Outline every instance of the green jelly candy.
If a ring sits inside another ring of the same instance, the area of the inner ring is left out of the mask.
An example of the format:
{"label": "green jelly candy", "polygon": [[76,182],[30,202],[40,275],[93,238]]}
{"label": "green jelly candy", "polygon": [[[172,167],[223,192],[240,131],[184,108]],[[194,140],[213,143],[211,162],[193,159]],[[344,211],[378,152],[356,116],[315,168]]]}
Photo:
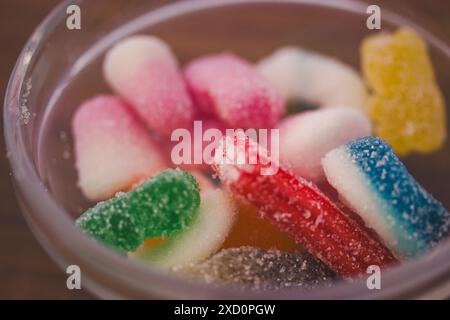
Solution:
{"label": "green jelly candy", "polygon": [[182,229],[192,221],[196,215],[200,204],[200,192],[198,184],[194,177],[188,173],[177,169],[168,169],[158,175],[148,180],[128,193],[119,195],[112,199],[99,203],[94,207],[86,211],[82,216],[77,219],[76,224],[88,234],[100,241],[110,246],[123,251],[133,251],[148,237],[164,237]]}

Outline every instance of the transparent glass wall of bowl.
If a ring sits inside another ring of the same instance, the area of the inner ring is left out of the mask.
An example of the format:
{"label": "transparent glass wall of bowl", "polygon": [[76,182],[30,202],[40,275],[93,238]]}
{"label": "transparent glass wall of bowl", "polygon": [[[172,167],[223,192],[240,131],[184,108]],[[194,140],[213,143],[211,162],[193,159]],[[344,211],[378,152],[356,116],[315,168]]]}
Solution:
{"label": "transparent glass wall of bowl", "polygon": [[[89,239],[73,227],[73,219],[92,204],[85,200],[76,185],[76,175],[70,130],[70,122],[74,111],[81,101],[98,93],[110,92],[102,77],[101,66],[104,53],[114,42],[130,34],[143,33],[158,35],[169,43],[182,64],[202,54],[231,50],[254,62],[282,45],[297,45],[336,57],[358,68],[360,40],[370,32],[365,26],[367,4],[357,1],[274,1],[206,0],[184,1],[98,0],[77,2],[81,9],[82,19],[82,30],[68,30],[66,26],[66,7],[74,1],[62,2],[36,30],[25,47],[12,74],[5,101],[5,132],[15,185],[25,217],[40,242],[62,268],[69,264],[78,264],[83,272],[83,286],[102,297],[150,298],[154,297],[177,298],[378,298],[430,296],[447,296],[450,267],[450,247],[447,241],[433,252],[385,273],[383,277],[383,291],[368,291],[364,280],[339,284],[334,287],[310,292],[288,291],[260,293],[237,291],[232,288],[215,288],[154,269],[118,255]],[[422,14],[420,10],[407,3],[401,8],[404,17],[397,14],[399,8],[387,2],[383,9],[383,30],[393,30],[399,25],[411,25],[427,38],[440,85],[444,90],[446,100],[450,102],[450,56],[447,42],[450,38],[442,33],[436,22]],[[427,157],[415,156],[405,159],[405,163],[420,182],[449,208],[450,204],[450,150],[448,143],[443,150]]]}

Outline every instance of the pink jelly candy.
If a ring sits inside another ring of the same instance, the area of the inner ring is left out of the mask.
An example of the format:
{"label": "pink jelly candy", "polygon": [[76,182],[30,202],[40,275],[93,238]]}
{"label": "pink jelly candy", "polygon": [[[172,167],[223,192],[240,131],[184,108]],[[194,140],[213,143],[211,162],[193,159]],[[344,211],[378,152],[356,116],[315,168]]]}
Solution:
{"label": "pink jelly candy", "polygon": [[117,43],[107,54],[103,65],[105,78],[112,88],[129,102],[150,128],[165,136],[169,136],[174,129],[190,126],[194,113],[192,102],[178,68],[176,59],[168,46],[156,37],[144,36],[134,36]]}
{"label": "pink jelly candy", "polygon": [[[300,177],[293,176],[281,167],[274,175],[261,175],[265,154],[261,153],[257,144],[243,135],[236,134],[232,136],[226,136],[222,143],[216,151],[214,168],[218,174],[222,182],[228,186],[232,192],[258,208],[263,217],[267,219],[281,230],[289,234],[307,250],[323,262],[331,269],[343,277],[349,277],[365,273],[369,265],[376,265],[382,268],[392,264],[397,261],[390,251],[368,230],[361,226],[342,211],[313,184]],[[240,164],[236,161],[231,165],[232,159],[252,159],[255,152],[259,160],[254,164]]]}
{"label": "pink jelly candy", "polygon": [[129,109],[129,105],[119,98],[113,96],[101,95],[84,102],[78,109],[73,118],[72,127],[75,147],[76,163],[79,179],[78,184],[85,196],[92,200],[103,200],[109,198],[119,191],[125,191],[138,179],[151,176],[166,166],[162,154],[141,123]]}
{"label": "pink jelly candy", "polygon": [[214,114],[232,128],[267,128],[273,125],[283,113],[284,107],[283,99],[257,71],[250,63],[234,55],[226,53],[225,54],[211,55],[194,60],[185,69],[185,80],[197,106],[204,112],[208,114]]}

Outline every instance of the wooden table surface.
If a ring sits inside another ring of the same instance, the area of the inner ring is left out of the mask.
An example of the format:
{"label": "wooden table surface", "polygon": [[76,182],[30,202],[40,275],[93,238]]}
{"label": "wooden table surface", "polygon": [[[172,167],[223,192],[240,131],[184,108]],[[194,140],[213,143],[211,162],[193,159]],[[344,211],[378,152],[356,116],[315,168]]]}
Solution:
{"label": "wooden table surface", "polygon": [[[88,299],[93,297],[86,291],[70,291],[65,288],[65,275],[49,258],[34,238],[27,226],[19,210],[10,182],[10,172],[3,139],[0,139],[0,257],[0,299]],[[0,41],[1,45],[0,80],[0,95],[2,103],[8,79],[18,54],[29,36],[36,26],[59,1],[51,0],[0,0]],[[436,28],[443,28],[450,38],[450,0],[431,0],[427,1],[419,0],[389,0],[389,6],[400,8],[403,14],[407,15],[412,9],[403,9],[403,4],[413,5],[436,23]],[[383,3],[383,1],[371,1],[371,3]]]}
{"label": "wooden table surface", "polygon": [[[85,291],[71,291],[66,288],[66,280],[65,275],[46,254],[40,246],[28,228],[19,210],[10,181],[10,171],[4,144],[3,137],[0,143],[0,267],[0,299],[73,299],[92,298],[90,294]],[[60,2],[55,0],[1,0],[0,5],[0,40],[1,44],[0,83],[0,90],[2,103],[8,80],[16,59],[29,36],[35,28],[44,18],[52,8]],[[3,119],[1,129],[3,134]]]}

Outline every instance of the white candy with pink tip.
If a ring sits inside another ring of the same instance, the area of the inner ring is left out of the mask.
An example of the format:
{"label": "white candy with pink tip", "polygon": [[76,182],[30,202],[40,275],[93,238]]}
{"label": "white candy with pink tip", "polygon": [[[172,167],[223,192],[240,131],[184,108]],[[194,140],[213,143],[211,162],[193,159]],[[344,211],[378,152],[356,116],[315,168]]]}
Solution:
{"label": "white candy with pink tip", "polygon": [[280,162],[286,165],[293,174],[300,176],[318,183],[324,181],[325,177],[321,162],[322,157],[329,151],[336,147],[358,138],[370,135],[371,131],[371,124],[368,118],[364,114],[357,110],[350,108],[336,107],[334,108],[324,109],[297,114],[289,117],[282,121],[279,126],[280,132]]}
{"label": "white candy with pink tip", "polygon": [[191,62],[185,69],[185,80],[197,106],[204,112],[208,114],[214,114],[231,128],[268,128],[274,125],[284,110],[283,99],[268,81],[264,79],[250,63],[232,54],[225,53],[202,57]]}
{"label": "white candy with pink tip", "polygon": [[174,129],[187,127],[191,124],[194,113],[192,102],[178,68],[177,60],[166,43],[156,37],[148,36],[134,36],[117,43],[107,54],[103,66],[105,79],[116,92],[129,101],[149,127],[164,136],[169,136]]}
{"label": "white candy with pink tip", "polygon": [[91,99],[83,103],[78,109],[73,117],[72,126],[75,147],[76,163],[79,179],[78,184],[85,196],[92,200],[102,200],[112,197],[116,192],[128,190],[132,184],[143,177],[149,177],[165,167],[165,162],[161,153],[156,144],[151,138],[145,128],[130,110],[126,102],[114,96],[101,95]]}

